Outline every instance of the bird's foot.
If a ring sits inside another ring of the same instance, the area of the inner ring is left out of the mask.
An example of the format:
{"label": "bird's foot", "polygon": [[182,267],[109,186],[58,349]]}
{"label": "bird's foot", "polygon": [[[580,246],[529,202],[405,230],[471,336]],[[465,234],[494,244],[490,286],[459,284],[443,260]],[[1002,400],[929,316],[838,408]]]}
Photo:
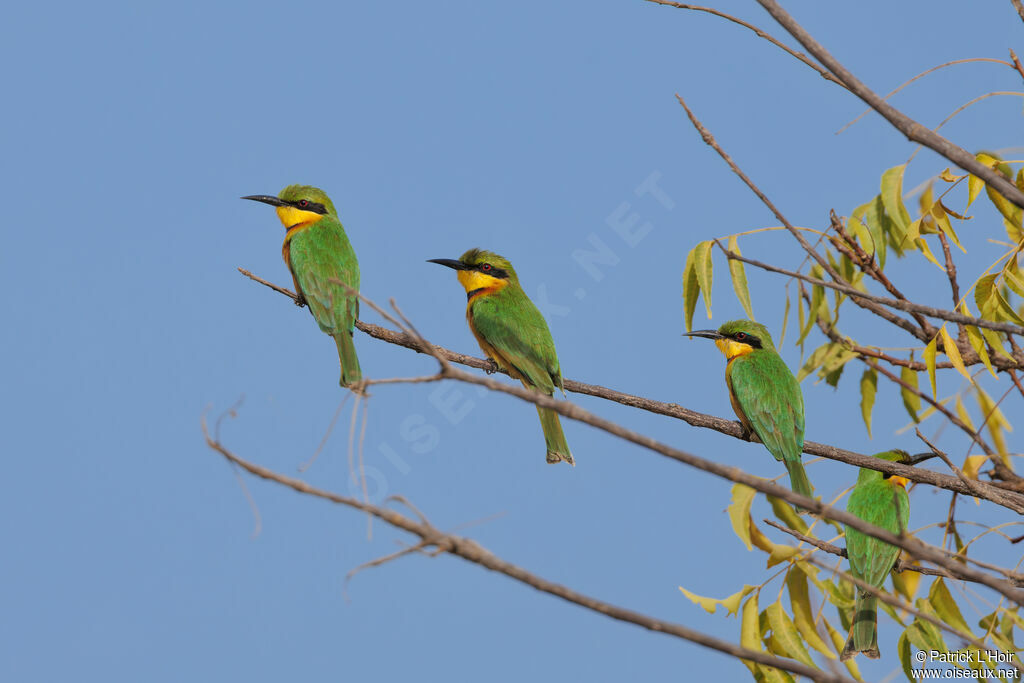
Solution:
{"label": "bird's foot", "polygon": [[495,361],[491,358],[487,358],[485,367],[483,369],[487,375],[493,374],[499,370],[499,367]]}
{"label": "bird's foot", "polygon": [[305,298],[302,294],[297,294],[294,304],[299,307],[303,307],[307,306],[307,302]]}

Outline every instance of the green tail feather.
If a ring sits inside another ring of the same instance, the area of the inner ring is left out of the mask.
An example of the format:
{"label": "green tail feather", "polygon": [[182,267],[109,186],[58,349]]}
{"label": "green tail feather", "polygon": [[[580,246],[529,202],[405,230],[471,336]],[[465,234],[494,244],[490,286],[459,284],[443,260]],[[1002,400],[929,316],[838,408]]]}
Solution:
{"label": "green tail feather", "polygon": [[361,380],[362,376],[360,366],[354,345],[352,332],[342,332],[334,336],[336,343],[340,361],[341,369],[340,385],[343,387],[349,386]]}
{"label": "green tail feather", "polygon": [[796,493],[812,498],[814,489],[810,482],[800,459],[792,460],[786,459],[784,463],[789,474],[791,485],[791,489]]}
{"label": "green tail feather", "polygon": [[561,425],[558,413],[552,410],[538,406],[537,409],[540,419],[547,449],[547,463],[557,463],[563,460],[574,466],[574,460],[572,456]]}
{"label": "green tail feather", "polygon": [[864,653],[866,657],[874,659],[879,658],[879,650],[877,644],[877,597],[858,591],[850,634],[839,659],[844,661],[853,657],[859,653]]}

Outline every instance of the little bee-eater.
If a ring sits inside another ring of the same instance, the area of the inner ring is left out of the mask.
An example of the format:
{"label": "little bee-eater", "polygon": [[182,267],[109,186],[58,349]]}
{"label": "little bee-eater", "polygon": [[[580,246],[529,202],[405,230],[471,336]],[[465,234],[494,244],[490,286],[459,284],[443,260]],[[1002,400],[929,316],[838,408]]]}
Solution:
{"label": "little bee-eater", "polygon": [[[905,478],[862,467],[847,505],[847,511],[865,521],[897,535],[906,530],[909,520],[909,499],[905,488],[907,483]],[[845,535],[847,552],[853,576],[873,587],[880,588],[897,561],[900,549],[847,526]],[[839,658],[844,661],[862,652],[869,658],[878,658],[877,633],[877,598],[858,587],[850,635]],[[929,453],[912,456],[899,449],[875,454],[875,458],[906,464],[915,464],[933,456]]]}
{"label": "little bee-eater", "polygon": [[712,339],[727,359],[726,380],[733,409],[746,430],[753,432],[777,460],[783,462],[789,474],[792,491],[813,498],[813,490],[802,464],[802,451],[804,436],[804,411],[803,398],[798,382],[776,350],[765,325],[746,320],[725,322],[718,330],[699,330],[688,334]]}
{"label": "little bee-eater", "polygon": [[303,185],[289,185],[276,196],[255,195],[242,198],[275,206],[278,217],[286,229],[282,250],[284,260],[292,275],[300,305],[306,304],[322,331],[334,337],[341,365],[340,386],[347,387],[361,380],[361,370],[353,342],[353,333],[359,310],[359,297],[349,293],[341,283],[355,291],[359,290],[360,274],[357,259],[330,198],[319,188]]}
{"label": "little bee-eater", "polygon": [[[455,269],[460,283],[464,286],[468,300],[466,316],[470,328],[486,356],[513,378],[521,380],[524,386],[552,397],[556,387],[564,391],[559,363],[550,331],[542,315],[523,290],[511,263],[499,254],[472,248],[457,259],[433,259],[429,261]],[[547,463],[563,461],[574,464],[557,412],[537,406],[547,449]]]}

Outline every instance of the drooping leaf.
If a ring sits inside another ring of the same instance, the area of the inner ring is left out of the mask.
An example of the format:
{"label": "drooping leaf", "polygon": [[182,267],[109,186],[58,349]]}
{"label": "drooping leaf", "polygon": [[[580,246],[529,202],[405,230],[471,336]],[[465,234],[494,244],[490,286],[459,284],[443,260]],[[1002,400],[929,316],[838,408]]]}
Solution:
{"label": "drooping leaf", "polygon": [[776,601],[766,609],[768,618],[774,637],[784,650],[783,654],[803,663],[808,666],[816,668],[814,663],[794,623],[785,611],[780,601]]}
{"label": "drooping leaf", "polygon": [[731,501],[728,507],[728,514],[734,531],[749,551],[753,549],[751,542],[750,525],[750,511],[752,502],[756,492],[754,488],[737,483],[732,486],[731,493]]}
{"label": "drooping leaf", "polygon": [[981,386],[975,385],[975,389],[983,422],[992,439],[993,443],[1003,462],[1007,467],[1011,467],[1009,456],[1003,432],[1004,428],[1010,431],[1012,427],[994,401],[984,390]]}
{"label": "drooping leaf", "polygon": [[727,615],[735,615],[739,611],[741,600],[758,586],[745,585],[742,589],[736,593],[723,599],[716,599],[697,595],[680,586],[679,589],[684,595],[694,603],[699,605],[709,613],[715,613],[719,605],[727,609]]}
{"label": "drooping leaf", "polygon": [[943,350],[956,370],[970,382],[973,383],[973,379],[964,364],[960,353],[956,343],[951,336],[948,331],[945,324],[940,329],[940,335],[943,341]]}
{"label": "drooping leaf", "polygon": [[[921,408],[921,400],[919,395],[913,391],[901,386],[900,390],[903,403],[908,413],[916,424],[920,421],[918,415]],[[919,388],[917,372],[908,367],[902,367],[900,371],[900,377],[902,381],[916,390]]]}
{"label": "drooping leaf", "polygon": [[972,430],[975,430],[972,420],[964,404],[960,395],[957,395],[955,402],[955,409],[960,420]]}
{"label": "drooping leaf", "polygon": [[923,357],[926,364],[932,391],[933,397],[937,398],[936,369],[936,337],[931,340],[926,347],[923,353]]}
{"label": "drooping leaf", "polygon": [[[728,262],[733,287],[737,297],[750,320],[755,320],[752,308],[746,275],[743,262],[733,259],[729,259]],[[728,246],[728,250],[740,255],[737,238],[733,236],[729,238]]]}
{"label": "drooping leaf", "polygon": [[808,533],[808,528],[806,523],[796,512],[793,507],[786,502],[773,496],[766,496],[771,506],[776,517],[786,526],[803,534]]}
{"label": "drooping leaf", "polygon": [[713,242],[709,241],[704,241],[697,244],[694,250],[694,264],[696,272],[696,276],[702,292],[706,308],[708,318],[711,319],[712,315],[712,310],[711,297],[713,277],[712,250]]}
{"label": "drooping leaf", "polygon": [[[747,649],[760,652],[764,650],[760,635],[758,593],[754,591],[742,606],[740,641],[741,646]],[[741,660],[756,677],[759,670],[759,665],[749,660]]]}
{"label": "drooping leaf", "polygon": [[790,310],[790,299],[788,287],[786,289],[786,300],[782,322],[782,326],[780,334],[779,348],[782,348],[784,343],[788,326],[788,318]]}
{"label": "drooping leaf", "polygon": [[970,634],[971,629],[969,628],[943,579],[938,577],[933,583],[929,591],[928,599],[939,618],[948,625],[966,634]]}
{"label": "drooping leaf", "polygon": [[993,377],[997,377],[996,373],[992,365],[983,336],[975,326],[965,325],[964,328],[966,332],[968,340],[971,346],[977,354],[979,358]]}
{"label": "drooping leaf", "polygon": [[[911,643],[920,650],[928,651],[935,650],[944,652],[948,651],[940,631],[935,625],[916,617],[905,632]],[[932,616],[937,616],[927,600],[919,597],[914,603],[918,610]]]}
{"label": "drooping leaf", "polygon": [[700,288],[696,273],[696,247],[689,252],[687,257],[683,275],[683,292],[685,319],[685,325],[687,332],[692,331],[692,321]]}
{"label": "drooping leaf", "polygon": [[977,480],[980,468],[988,459],[988,455],[975,455],[971,456],[967,456],[961,469],[965,477]]}
{"label": "drooping leaf", "polygon": [[897,650],[903,671],[908,680],[914,683],[918,680],[914,673],[914,664],[911,659],[912,651],[910,642],[905,631],[899,637],[897,645]]}
{"label": "drooping leaf", "polygon": [[873,369],[868,368],[862,375],[860,383],[861,399],[860,407],[863,419],[870,439],[871,436],[872,409],[874,405],[877,387],[877,372]]}
{"label": "drooping leaf", "polygon": [[788,588],[794,623],[797,629],[808,645],[831,659],[836,659],[835,655],[822,639],[814,625],[814,618],[811,610],[811,606],[806,573],[799,568],[794,566],[789,569],[786,576],[786,584]]}
{"label": "drooping leaf", "polygon": [[827,342],[814,351],[799,370],[797,374],[797,380],[801,381],[812,372],[816,370],[824,361],[830,353],[835,353],[840,345],[831,342]]}
{"label": "drooping leaf", "polygon": [[[909,600],[913,600],[920,585],[922,574],[909,570],[905,570],[900,572],[893,571],[891,575],[895,591]],[[918,565],[917,560],[911,564]]]}
{"label": "drooping leaf", "polygon": [[895,244],[901,245],[908,230],[911,221],[902,199],[902,184],[905,165],[900,165],[886,171],[882,176],[880,193],[887,217],[891,220],[892,239]]}

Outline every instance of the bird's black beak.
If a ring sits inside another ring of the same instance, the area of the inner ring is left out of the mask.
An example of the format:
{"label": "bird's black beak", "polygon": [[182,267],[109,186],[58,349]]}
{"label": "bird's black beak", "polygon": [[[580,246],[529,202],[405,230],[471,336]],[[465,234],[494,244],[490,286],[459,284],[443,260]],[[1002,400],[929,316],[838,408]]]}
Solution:
{"label": "bird's black beak", "polygon": [[274,196],[264,195],[254,195],[241,197],[243,199],[256,201],[277,207],[290,205],[288,203]]}
{"label": "bird's black beak", "polygon": [[921,453],[909,456],[907,460],[903,463],[909,465],[914,466],[931,458],[936,457],[937,454],[933,452],[927,452],[925,453]]}
{"label": "bird's black beak", "polygon": [[683,336],[694,336],[706,338],[714,340],[726,338],[716,330],[698,330],[683,334]]}
{"label": "bird's black beak", "polygon": [[470,267],[458,260],[452,259],[429,259],[428,262],[430,262],[446,266],[456,270],[466,270]]}

